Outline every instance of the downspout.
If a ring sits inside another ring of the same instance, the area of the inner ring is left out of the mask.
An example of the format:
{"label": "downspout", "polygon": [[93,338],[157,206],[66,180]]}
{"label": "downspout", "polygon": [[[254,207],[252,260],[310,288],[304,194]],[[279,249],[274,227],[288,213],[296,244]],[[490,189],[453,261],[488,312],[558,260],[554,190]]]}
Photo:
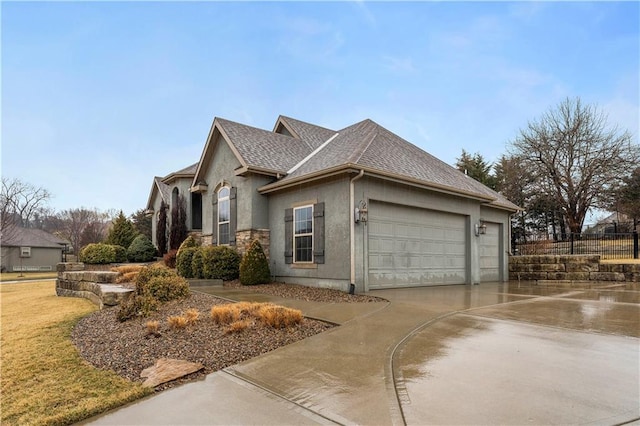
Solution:
{"label": "downspout", "polygon": [[364,171],[365,170],[361,169],[358,175],[354,177],[350,180],[350,211],[349,209],[350,221],[350,293],[354,290],[355,284],[355,216],[354,184],[355,181],[360,179],[364,176]]}

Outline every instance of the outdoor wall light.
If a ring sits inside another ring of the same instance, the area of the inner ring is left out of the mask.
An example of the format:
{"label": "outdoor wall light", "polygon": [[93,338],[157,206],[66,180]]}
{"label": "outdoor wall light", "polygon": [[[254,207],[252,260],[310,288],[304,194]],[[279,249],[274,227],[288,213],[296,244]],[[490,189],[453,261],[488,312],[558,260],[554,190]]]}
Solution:
{"label": "outdoor wall light", "polygon": [[486,234],[487,227],[485,223],[481,221],[480,223],[475,224],[475,235],[477,236]]}
{"label": "outdoor wall light", "polygon": [[355,224],[356,223],[363,222],[367,223],[367,213],[368,215],[367,203],[364,201],[360,201],[359,206],[355,208],[354,215]]}

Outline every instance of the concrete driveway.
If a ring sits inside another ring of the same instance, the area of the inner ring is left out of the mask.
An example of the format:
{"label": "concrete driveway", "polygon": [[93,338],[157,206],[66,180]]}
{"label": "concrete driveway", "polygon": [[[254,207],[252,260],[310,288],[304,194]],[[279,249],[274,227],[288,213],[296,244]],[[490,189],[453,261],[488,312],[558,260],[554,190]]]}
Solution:
{"label": "concrete driveway", "polygon": [[390,302],[362,304],[327,304],[288,300],[214,287],[201,290],[234,300],[271,301],[304,310],[305,314],[343,324],[336,328],[208,376],[206,380],[181,386],[91,421],[95,424],[404,424],[618,424],[640,420],[640,291],[618,287],[596,290],[580,290],[497,283],[476,285],[376,291],[371,293]]}

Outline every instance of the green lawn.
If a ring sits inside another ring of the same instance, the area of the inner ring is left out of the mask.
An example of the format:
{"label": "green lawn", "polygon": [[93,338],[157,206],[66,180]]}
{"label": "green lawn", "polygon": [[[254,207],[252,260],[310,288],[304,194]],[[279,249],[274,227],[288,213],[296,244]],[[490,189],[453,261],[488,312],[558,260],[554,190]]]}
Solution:
{"label": "green lawn", "polygon": [[39,424],[70,424],[139,398],[153,391],[126,380],[112,372],[98,370],[82,360],[70,340],[70,334],[74,325],[84,316],[94,311],[96,307],[86,299],[56,297],[54,282],[41,281],[32,283],[2,284],[0,288],[0,301],[2,330],[1,343],[2,374],[0,379],[1,389],[1,424],[6,425]]}

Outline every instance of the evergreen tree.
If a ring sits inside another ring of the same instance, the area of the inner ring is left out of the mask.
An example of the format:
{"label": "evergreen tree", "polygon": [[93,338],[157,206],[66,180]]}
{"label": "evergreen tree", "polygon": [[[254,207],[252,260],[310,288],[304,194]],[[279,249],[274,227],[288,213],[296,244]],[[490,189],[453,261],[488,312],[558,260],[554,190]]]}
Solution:
{"label": "evergreen tree", "polygon": [[167,206],[165,202],[161,201],[156,232],[156,238],[157,248],[160,256],[164,256],[167,251]]}
{"label": "evergreen tree", "polygon": [[461,156],[457,159],[455,167],[472,178],[482,183],[492,189],[496,189],[496,178],[491,174],[492,164],[487,162],[479,152],[471,155],[463,149]]}
{"label": "evergreen tree", "polygon": [[138,234],[133,224],[124,214],[121,209],[118,215],[113,221],[106,240],[106,244],[118,245],[127,248]]}
{"label": "evergreen tree", "polygon": [[145,209],[139,209],[131,215],[131,220],[134,226],[138,233],[144,235],[151,240],[152,236],[152,220],[151,216],[146,213]]}
{"label": "evergreen tree", "polygon": [[184,197],[181,194],[177,199],[176,205],[172,206],[171,216],[170,239],[169,250],[178,250],[181,243],[187,238],[186,213],[186,205]]}
{"label": "evergreen tree", "polygon": [[240,280],[243,285],[252,285],[268,283],[271,281],[269,265],[268,261],[261,245],[258,240],[254,240],[240,262]]}

